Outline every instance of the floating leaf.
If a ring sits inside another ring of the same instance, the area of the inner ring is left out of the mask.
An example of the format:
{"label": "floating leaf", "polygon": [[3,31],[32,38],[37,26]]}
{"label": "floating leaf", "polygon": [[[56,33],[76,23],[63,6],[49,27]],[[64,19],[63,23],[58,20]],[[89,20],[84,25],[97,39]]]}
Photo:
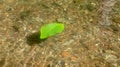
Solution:
{"label": "floating leaf", "polygon": [[57,33],[61,33],[64,29],[64,24],[60,23],[55,22],[57,23],[52,23],[42,26],[40,30],[40,35],[41,33],[40,39],[44,39],[49,37],[50,36],[56,35]]}

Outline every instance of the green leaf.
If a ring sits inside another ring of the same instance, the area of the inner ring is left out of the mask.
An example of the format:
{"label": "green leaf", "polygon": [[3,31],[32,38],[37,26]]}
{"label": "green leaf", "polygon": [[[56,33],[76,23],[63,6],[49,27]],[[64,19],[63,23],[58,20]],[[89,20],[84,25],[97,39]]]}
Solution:
{"label": "green leaf", "polygon": [[64,24],[60,23],[59,23],[55,22],[57,23],[52,23],[42,26],[40,30],[40,35],[41,33],[40,39],[44,39],[50,37],[48,36],[52,36],[62,32],[64,29]]}

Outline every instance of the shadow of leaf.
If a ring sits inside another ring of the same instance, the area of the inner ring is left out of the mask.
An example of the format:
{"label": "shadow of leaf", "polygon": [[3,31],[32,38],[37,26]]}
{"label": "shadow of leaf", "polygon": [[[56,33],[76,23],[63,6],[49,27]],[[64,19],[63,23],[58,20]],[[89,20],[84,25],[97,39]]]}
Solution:
{"label": "shadow of leaf", "polygon": [[36,33],[33,33],[27,36],[26,37],[27,40],[26,41],[28,45],[32,46],[36,44],[38,44],[44,41],[45,40],[47,39],[40,39],[40,33],[38,32],[34,32]]}

